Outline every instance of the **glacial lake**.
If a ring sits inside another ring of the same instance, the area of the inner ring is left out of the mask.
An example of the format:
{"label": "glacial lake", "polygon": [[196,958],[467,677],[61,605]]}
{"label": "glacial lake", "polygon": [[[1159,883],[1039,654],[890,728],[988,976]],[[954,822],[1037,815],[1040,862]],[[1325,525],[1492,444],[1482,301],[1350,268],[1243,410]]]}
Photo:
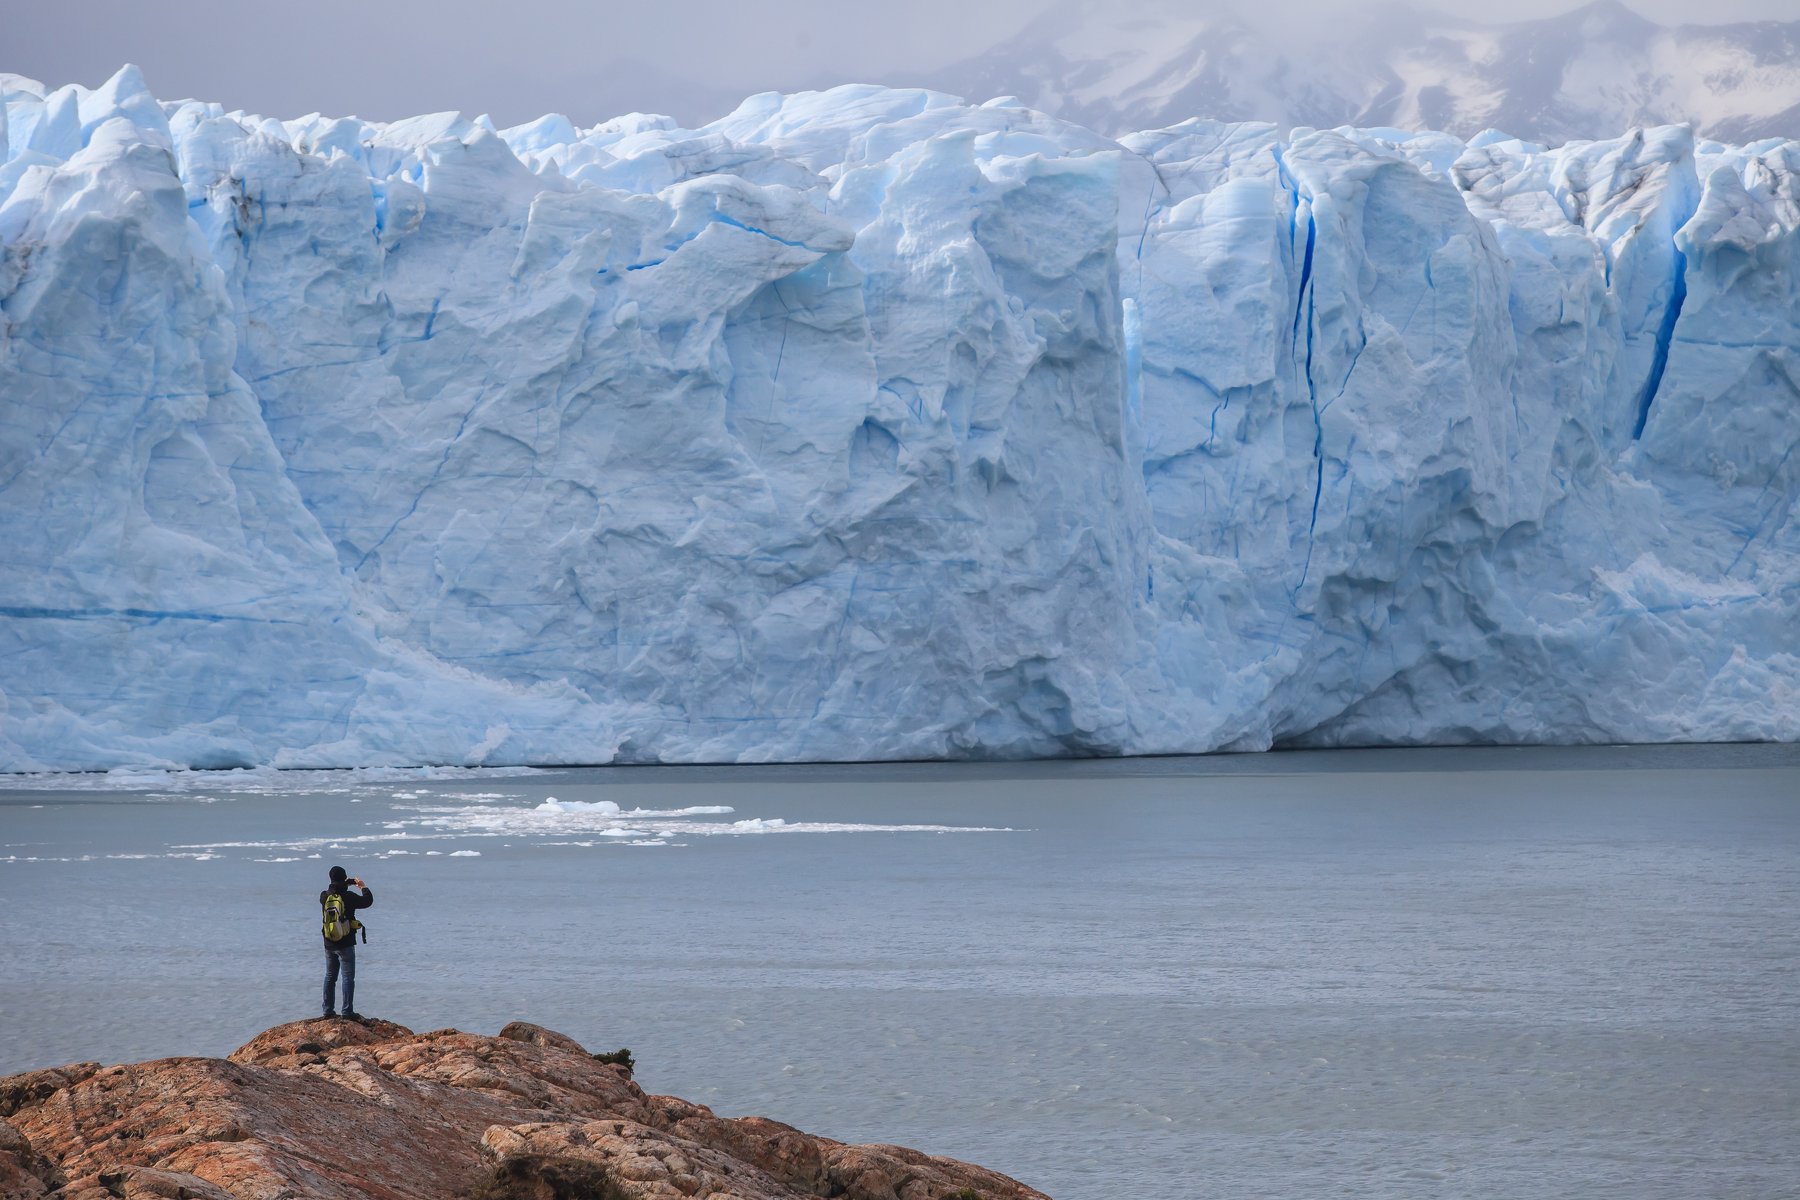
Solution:
{"label": "glacial lake", "polygon": [[0,931],[10,962],[0,981],[0,1074],[73,1061],[226,1053],[265,1027],[318,1012],[321,962],[316,897],[333,862],[367,878],[376,895],[359,959],[358,1008],[420,1030],[452,1025],[488,1034],[519,1018],[569,1033],[595,1051],[629,1046],[645,1088],[851,1141],[891,1141],[1001,1169],[1061,1200],[1318,1197],[1762,1198],[1800,1195],[1800,747],[1767,746],[1285,753],[1193,759],[1015,764],[0,777]]}

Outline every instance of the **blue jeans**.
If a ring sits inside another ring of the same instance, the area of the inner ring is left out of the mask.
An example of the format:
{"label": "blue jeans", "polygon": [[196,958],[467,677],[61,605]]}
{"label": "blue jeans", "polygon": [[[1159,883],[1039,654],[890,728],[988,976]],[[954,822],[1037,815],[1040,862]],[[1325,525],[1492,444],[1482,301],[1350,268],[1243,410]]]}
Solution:
{"label": "blue jeans", "polygon": [[340,948],[327,947],[323,994],[323,1011],[328,1014],[333,1013],[333,989],[339,978],[341,963],[342,979],[342,1011],[346,1013],[354,1012],[355,956],[354,944],[350,944]]}

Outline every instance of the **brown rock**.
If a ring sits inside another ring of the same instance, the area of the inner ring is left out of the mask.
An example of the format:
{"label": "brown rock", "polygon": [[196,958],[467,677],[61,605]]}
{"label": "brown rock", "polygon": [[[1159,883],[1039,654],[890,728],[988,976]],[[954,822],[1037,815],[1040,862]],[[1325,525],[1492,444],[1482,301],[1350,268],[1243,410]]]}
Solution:
{"label": "brown rock", "polygon": [[41,1102],[62,1089],[89,1077],[100,1069],[100,1063],[84,1062],[60,1067],[29,1072],[0,1079],[0,1118],[9,1117],[25,1104]]}
{"label": "brown rock", "polygon": [[627,1200],[796,1200],[813,1197],[882,1200],[1043,1200],[1041,1194],[996,1172],[898,1147],[847,1145],[762,1118],[723,1119],[702,1105],[644,1093],[621,1066],[598,1062],[575,1040],[519,1021],[492,1038],[448,1030],[417,1034],[390,1022],[322,1019],[269,1029],[225,1059],[177,1058],[106,1068],[87,1063],[0,1079],[0,1196],[12,1200],[138,1200]]}
{"label": "brown rock", "polygon": [[535,1045],[555,1048],[578,1054],[587,1054],[586,1049],[570,1037],[527,1022],[514,1021],[502,1028],[497,1036],[502,1038],[524,1042]]}
{"label": "brown rock", "polygon": [[0,1197],[21,1200],[41,1196],[59,1185],[60,1179],[52,1166],[36,1154],[23,1134],[9,1122],[0,1118]]}
{"label": "brown rock", "polygon": [[92,1178],[80,1180],[55,1194],[55,1200],[93,1200],[121,1198],[125,1200],[235,1200],[231,1194],[198,1177],[177,1172],[144,1167],[120,1167],[101,1172]]}
{"label": "brown rock", "polygon": [[412,1031],[391,1022],[368,1019],[361,1021],[333,1019],[315,1019],[288,1023],[267,1030],[231,1054],[230,1061],[248,1065],[266,1065],[272,1061],[291,1058],[322,1057],[327,1051],[346,1046],[365,1046],[413,1037]]}

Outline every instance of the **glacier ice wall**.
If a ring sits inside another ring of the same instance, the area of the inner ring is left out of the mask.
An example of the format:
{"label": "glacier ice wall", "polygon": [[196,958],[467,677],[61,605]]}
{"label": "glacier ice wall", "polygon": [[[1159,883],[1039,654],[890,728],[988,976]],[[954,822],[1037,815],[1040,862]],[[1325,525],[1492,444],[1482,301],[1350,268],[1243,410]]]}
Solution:
{"label": "glacier ice wall", "polygon": [[753,99],[704,130],[636,114],[585,130],[556,115],[511,130],[445,113],[385,125],[313,116],[283,123],[197,102],[161,103],[131,67],[95,91],[0,76],[0,771],[166,764],[692,761],[1191,752],[1288,744],[1800,739],[1800,288],[1800,143],[1719,146],[1673,126],[1547,152],[1515,141],[1373,130],[1296,131],[1195,121],[1114,141],[1014,105],[868,87]]}

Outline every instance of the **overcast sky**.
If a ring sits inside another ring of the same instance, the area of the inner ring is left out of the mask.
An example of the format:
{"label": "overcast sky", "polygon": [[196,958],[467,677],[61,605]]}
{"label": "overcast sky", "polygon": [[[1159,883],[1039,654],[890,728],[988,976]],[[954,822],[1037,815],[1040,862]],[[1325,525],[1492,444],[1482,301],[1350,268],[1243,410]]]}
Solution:
{"label": "overcast sky", "polygon": [[[502,126],[561,110],[585,125],[634,107],[669,112],[691,121],[718,115],[746,93],[854,80],[906,85],[916,73],[961,61],[1019,30],[1052,0],[749,0],[672,0],[629,4],[600,0],[319,0],[276,3],[260,0],[0,0],[0,68],[52,83],[99,84],[126,60],[140,64],[160,98],[198,97],[285,118],[315,111],[385,120],[447,108],[490,113]],[[1797,0],[1626,0],[1639,13],[1663,23],[1797,18]],[[1341,0],[1240,0],[1236,10],[1308,16],[1356,9]],[[1499,10],[1492,0],[1417,0],[1418,7],[1493,18]],[[1556,13],[1575,6],[1570,0],[1512,0],[1504,15],[1512,19]],[[1135,0],[1114,0],[1126,12]]]}

